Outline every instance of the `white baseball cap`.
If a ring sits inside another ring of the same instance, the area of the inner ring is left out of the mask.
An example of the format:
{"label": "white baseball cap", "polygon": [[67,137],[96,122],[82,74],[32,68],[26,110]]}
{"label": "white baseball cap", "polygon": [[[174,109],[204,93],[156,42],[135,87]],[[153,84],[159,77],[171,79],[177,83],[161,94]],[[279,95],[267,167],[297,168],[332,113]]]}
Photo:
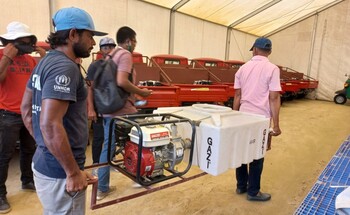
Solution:
{"label": "white baseball cap", "polygon": [[101,39],[99,43],[100,48],[102,46],[110,45],[115,47],[116,45],[115,41],[111,38],[109,37],[105,37]]}

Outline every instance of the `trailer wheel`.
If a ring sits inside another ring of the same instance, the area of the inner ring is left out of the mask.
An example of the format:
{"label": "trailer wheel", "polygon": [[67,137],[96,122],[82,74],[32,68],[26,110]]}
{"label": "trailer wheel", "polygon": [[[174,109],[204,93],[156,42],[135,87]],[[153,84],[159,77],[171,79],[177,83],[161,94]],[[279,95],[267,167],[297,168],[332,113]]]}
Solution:
{"label": "trailer wheel", "polygon": [[347,100],[346,96],[342,95],[343,94],[339,94],[334,97],[334,102],[337,104],[345,104]]}

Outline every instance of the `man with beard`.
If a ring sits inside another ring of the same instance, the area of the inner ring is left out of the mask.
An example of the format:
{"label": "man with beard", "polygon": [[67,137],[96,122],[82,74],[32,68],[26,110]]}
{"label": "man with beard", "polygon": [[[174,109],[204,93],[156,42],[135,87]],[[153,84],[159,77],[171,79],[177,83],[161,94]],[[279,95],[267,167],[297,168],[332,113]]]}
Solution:
{"label": "man with beard", "polygon": [[15,21],[8,24],[6,34],[0,35],[0,41],[5,48],[0,50],[0,213],[8,213],[11,209],[6,197],[7,192],[5,183],[7,179],[9,166],[10,161],[15,151],[16,145],[16,141],[20,140],[19,146],[20,150],[20,162],[22,189],[29,191],[35,191],[35,187],[33,179],[33,173],[31,169],[31,164],[35,149],[35,142],[25,127],[22,120],[21,115],[20,106],[27,82],[36,64],[35,59],[28,54],[36,50],[41,56],[45,56],[45,50],[35,46],[37,39],[35,35],[31,33],[28,25]]}
{"label": "man with beard", "polygon": [[86,188],[89,180],[95,179],[91,174],[83,170],[85,161],[85,151],[88,141],[87,106],[86,102],[87,94],[86,86],[78,65],[75,62],[76,58],[88,58],[95,43],[93,36],[102,36],[107,34],[96,31],[91,16],[82,9],[72,7],[59,10],[53,17],[54,32],[49,35],[48,40],[52,49],[39,63],[28,82],[21,106],[23,119],[27,128],[35,138],[37,145],[37,149],[34,155],[32,164],[37,194],[44,209],[43,214],[85,214]]}

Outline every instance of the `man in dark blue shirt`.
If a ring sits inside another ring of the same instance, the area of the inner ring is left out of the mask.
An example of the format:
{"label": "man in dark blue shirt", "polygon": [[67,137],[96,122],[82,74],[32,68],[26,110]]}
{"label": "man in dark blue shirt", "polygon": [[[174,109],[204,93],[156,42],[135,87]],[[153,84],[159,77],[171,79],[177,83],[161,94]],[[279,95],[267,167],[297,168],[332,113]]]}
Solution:
{"label": "man in dark blue shirt", "polygon": [[54,32],[49,35],[48,40],[52,49],[40,62],[34,70],[26,89],[21,106],[22,114],[26,127],[35,138],[38,147],[33,158],[34,181],[37,188],[37,194],[44,209],[44,214],[85,214],[86,189],[89,179],[93,179],[92,175],[87,172],[83,171],[85,160],[85,151],[88,140],[87,111],[87,93],[86,86],[78,65],[75,63],[76,59],[89,57],[95,43],[93,36],[102,36],[107,34],[95,30],[91,16],[86,11],[72,7],[59,10],[53,17]]}

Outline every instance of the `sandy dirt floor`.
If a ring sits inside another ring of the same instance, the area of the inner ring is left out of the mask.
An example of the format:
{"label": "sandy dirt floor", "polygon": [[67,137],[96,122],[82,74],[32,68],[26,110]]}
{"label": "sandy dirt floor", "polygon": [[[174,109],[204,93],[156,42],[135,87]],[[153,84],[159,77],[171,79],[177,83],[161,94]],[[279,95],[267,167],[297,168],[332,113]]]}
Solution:
{"label": "sandy dirt floor", "polygon": [[[321,172],[339,147],[350,134],[350,103],[343,105],[337,105],[332,102],[305,100],[286,101],[281,108],[280,123],[283,134],[273,139],[272,144],[272,150],[267,153],[262,178],[262,191],[271,193],[272,199],[268,202],[250,202],[246,200],[246,195],[236,195],[235,190],[235,171],[232,169],[218,176],[206,175],[184,183],[134,199],[95,210],[89,210],[91,188],[88,189],[87,208],[86,214],[96,215],[101,214],[158,215],[229,215],[233,214],[242,215],[268,215],[273,214],[282,215],[293,214],[313,185]],[[8,199],[12,207],[10,214],[42,214],[42,209],[35,193],[27,193],[20,190],[18,156],[11,161],[9,177],[7,182],[8,192]],[[132,188],[133,182],[120,173],[112,171],[112,185],[116,185],[119,189],[102,203],[131,193],[145,190],[141,188]],[[197,167],[193,167],[187,175],[193,175],[201,172]],[[91,145],[87,152],[87,165],[91,164]]]}

